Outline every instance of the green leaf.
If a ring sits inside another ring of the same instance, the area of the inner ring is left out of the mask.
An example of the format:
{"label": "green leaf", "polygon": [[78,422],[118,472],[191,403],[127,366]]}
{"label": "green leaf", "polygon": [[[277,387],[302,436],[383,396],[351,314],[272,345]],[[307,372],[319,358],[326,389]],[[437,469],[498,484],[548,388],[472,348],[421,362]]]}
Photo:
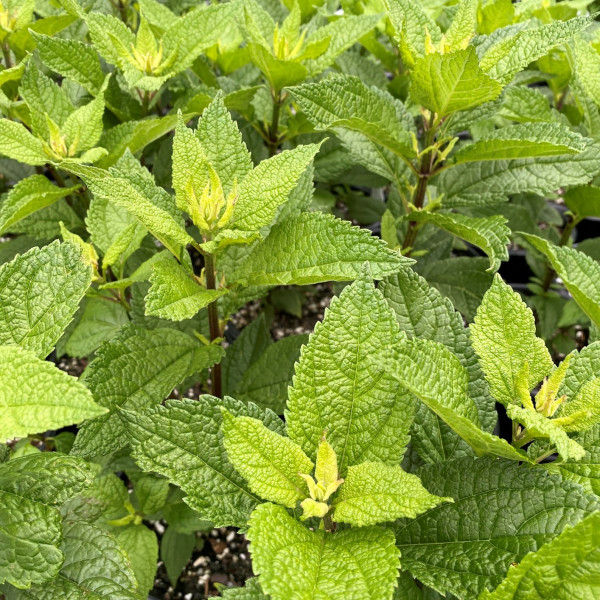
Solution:
{"label": "green leaf", "polygon": [[251,518],[248,535],[254,572],[260,576],[261,588],[274,600],[287,600],[293,597],[302,600],[325,597],[329,600],[343,600],[354,597],[369,600],[381,600],[391,598],[395,584],[399,562],[392,533],[378,527],[346,530],[332,534],[320,530],[311,531],[290,516],[284,508],[271,504],[263,504],[256,509]]}
{"label": "green leaf", "polygon": [[270,411],[262,411],[254,405],[227,398],[223,400],[208,396],[203,396],[196,400],[169,401],[145,413],[124,412],[124,417],[127,421],[127,428],[134,458],[142,469],[158,473],[166,477],[186,493],[185,502],[200,514],[202,518],[212,521],[217,526],[228,526],[245,527],[251,512],[260,501],[249,489],[243,477],[238,474],[228,459],[223,442],[221,406],[236,415],[259,418],[271,429],[280,435],[284,434],[284,425],[280,418]]}
{"label": "green leaf", "polygon": [[257,318],[244,328],[233,344],[229,347],[221,364],[222,370],[223,390],[226,395],[234,396],[240,382],[249,368],[262,356],[272,343],[272,339],[264,312],[261,312]]}
{"label": "green leaf", "polygon": [[264,408],[269,408],[279,415],[283,414],[286,404],[288,393],[288,388],[292,383],[295,365],[300,356],[301,347],[308,342],[308,335],[290,335],[268,346],[262,354],[249,366],[236,386],[235,397],[241,400],[250,401]]}
{"label": "green leaf", "polygon": [[85,598],[91,600],[143,600],[137,589],[137,583],[128,558],[125,552],[110,534],[99,528],[83,521],[65,522],[61,549],[65,556],[59,575],[51,581],[23,590],[9,589],[4,592],[8,600],[54,600],[61,598],[77,600]]}
{"label": "green leaf", "polygon": [[91,473],[82,460],[54,453],[34,453],[0,463],[0,504],[2,508],[0,519],[0,583],[6,582],[21,588],[46,581],[57,575],[63,561],[63,553],[58,549],[62,536],[61,515],[56,508],[91,484]]}
{"label": "green leaf", "polygon": [[[119,173],[113,174],[98,168],[62,163],[62,167],[82,178],[90,190],[94,195],[107,200],[126,210],[151,232],[154,236],[178,256],[177,248],[193,242],[193,240],[182,226],[166,208],[159,205],[145,194],[141,193],[140,188]],[[150,191],[147,181],[145,187]]]}
{"label": "green leaf", "polygon": [[428,54],[416,61],[411,78],[410,94],[413,101],[436,113],[440,118],[452,113],[461,110],[467,110],[479,105],[493,100],[500,95],[502,87],[499,83],[484,73],[479,67],[476,52],[472,46],[465,50],[460,50],[446,54],[434,53]]}
{"label": "green leaf", "polygon": [[556,446],[557,451],[563,460],[573,459],[577,460],[584,456],[585,450],[574,440],[569,437],[566,432],[553,422],[553,420],[545,417],[536,411],[511,404],[506,407],[509,418],[525,427],[527,432],[537,438],[549,439],[550,443]]}
{"label": "green leaf", "polygon": [[235,182],[240,183],[251,172],[253,167],[251,157],[236,123],[232,118],[226,107],[223,94],[219,92],[215,98],[204,111],[198,123],[196,135],[207,158],[218,174],[226,196],[231,191]]}
{"label": "green leaf", "polygon": [[260,497],[294,509],[297,503],[310,495],[306,483],[299,474],[312,474],[314,463],[307,457],[299,446],[289,438],[282,436],[266,427],[260,420],[244,416],[235,417],[230,413],[224,410],[222,425],[224,444],[228,458],[235,468],[246,480],[252,492]]}
{"label": "green leaf", "polygon": [[580,35],[576,35],[573,44],[573,56],[574,68],[577,80],[587,95],[598,105],[600,105],[600,56],[594,46]]}
{"label": "green leaf", "polygon": [[[394,311],[401,330],[412,338],[425,338],[442,343],[459,358],[468,375],[468,393],[477,406],[480,422],[484,431],[493,432],[497,419],[494,399],[490,395],[488,387],[471,343],[468,329],[464,328],[463,318],[453,307],[450,301],[433,288],[421,277],[410,269],[405,269],[382,281],[379,288],[389,305]],[[419,404],[411,433],[411,444],[426,462],[438,462],[471,453],[469,446],[456,434],[433,412],[423,404]]]}
{"label": "green leaf", "polygon": [[428,42],[438,44],[442,38],[442,32],[433,19],[429,17],[422,6],[410,0],[384,0],[388,16],[396,32],[396,39],[399,43],[402,56],[408,66],[412,67],[417,59],[425,55]]}
{"label": "green leaf", "polygon": [[[108,83],[110,75],[108,75],[97,96],[87,104],[78,108],[67,117],[62,127],[69,150],[70,156],[92,149],[100,139],[103,129],[103,118],[105,105],[104,98],[104,92]],[[88,159],[89,163],[95,161]]]}
{"label": "green leaf", "polygon": [[588,517],[573,527],[566,529],[562,534],[539,550],[524,557],[521,563],[509,571],[507,578],[492,592],[484,591],[481,600],[523,600],[534,597],[540,600],[549,600],[569,598],[593,599],[597,593],[600,582],[600,512]]}
{"label": "green leaf", "polygon": [[36,33],[32,33],[37,45],[37,51],[42,62],[48,67],[62,76],[78,83],[94,96],[98,94],[104,82],[104,75],[97,52],[90,45],[75,39],[64,39]]}
{"label": "green leaf", "polygon": [[443,295],[449,298],[456,309],[462,313],[467,321],[472,321],[482,298],[493,282],[493,275],[486,271],[490,261],[482,257],[473,258],[469,257],[453,257],[432,261],[419,269],[419,273],[434,287]]}
{"label": "green leaf", "polygon": [[314,77],[332,65],[337,58],[372,30],[373,30],[381,19],[381,15],[375,14],[349,15],[336,19],[321,27],[315,28],[307,38],[304,48],[312,47],[321,48],[321,44],[330,39],[325,51],[314,58],[309,58],[303,62],[310,77]]}
{"label": "green leaf", "polygon": [[532,246],[546,256],[557,274],[562,280],[565,286],[577,303],[585,313],[596,325],[600,325],[600,264],[590,257],[579,251],[572,248],[554,246],[542,238],[528,234],[520,233]]}
{"label": "green leaf", "polygon": [[574,155],[565,154],[557,156],[465,163],[456,166],[445,171],[432,182],[445,192],[443,204],[446,208],[492,204],[506,201],[508,196],[523,193],[531,193],[542,196],[553,193],[558,188],[572,185],[585,184],[591,181],[600,168],[600,146],[592,145],[581,153]]}
{"label": "green leaf", "polygon": [[246,580],[244,587],[234,588],[224,588],[221,590],[221,594],[224,599],[235,600],[268,600],[268,598],[262,591],[260,587],[258,578],[254,577]]}
{"label": "green leaf", "polygon": [[189,533],[180,533],[173,527],[169,526],[166,530],[162,537],[160,547],[160,557],[164,564],[170,581],[172,586],[176,585],[180,575],[191,557],[196,545],[196,535]]}
{"label": "green leaf", "polygon": [[574,525],[587,515],[598,510],[598,502],[593,496],[584,494],[581,488],[554,476],[549,476],[543,468],[494,459],[464,458],[422,468],[419,473],[423,484],[432,494],[454,497],[454,503],[441,504],[415,520],[403,519],[393,526],[397,545],[402,555],[402,567],[410,571],[414,577],[443,594],[449,592],[460,598],[476,598],[484,588],[492,588],[500,582],[513,562],[519,562],[527,552],[535,551],[558,535],[565,526]]}
{"label": "green leaf", "polygon": [[32,352],[16,346],[0,346],[0,404],[3,414],[3,418],[0,424],[0,439],[11,439],[62,427],[104,414],[106,410],[94,402],[91,394],[82,383],[57,368],[51,363],[41,360]]}
{"label": "green leaf", "polygon": [[2,118],[0,121],[0,154],[26,164],[37,166],[44,164],[49,160],[44,151],[43,141],[35,137],[21,124],[17,122]]}
{"label": "green leaf", "polygon": [[358,276],[365,261],[369,262],[373,277],[379,279],[396,271],[413,262],[390,250],[384,242],[370,235],[368,231],[354,227],[349,223],[321,213],[304,213],[275,225],[264,242],[255,245],[248,258],[234,275],[234,280],[244,285],[272,285],[307,284],[333,280],[338,281],[353,280]]}
{"label": "green leaf", "polygon": [[526,382],[527,390],[531,390],[546,376],[552,371],[554,364],[543,340],[536,336],[535,321],[533,313],[517,293],[504,283],[500,276],[496,274],[493,284],[484,297],[471,328],[472,342],[494,398],[505,406],[512,404],[520,404],[518,391],[519,381],[525,361],[529,365],[528,378]]}
{"label": "green leaf", "polygon": [[398,344],[385,358],[390,372],[402,385],[416,396],[442,419],[471,446],[477,455],[491,454],[505,458],[522,461],[527,459],[524,453],[515,449],[504,440],[480,429],[477,407],[472,399],[468,395],[468,377],[466,371],[456,356],[440,343],[422,339],[407,339]]}
{"label": "green leaf", "polygon": [[414,401],[381,369],[370,364],[369,357],[383,359],[399,335],[396,319],[380,292],[374,287],[369,274],[365,271],[358,280],[343,290],[339,297],[333,299],[322,323],[318,324],[302,351],[289,397],[286,419],[289,436],[300,445],[306,454],[313,459],[323,432],[327,430],[327,440],[337,453],[340,471],[343,475],[347,466],[369,461],[379,461],[395,466],[401,462],[408,439],[408,433],[414,414]]}
{"label": "green leaf", "polygon": [[564,154],[576,154],[585,150],[591,141],[562,125],[555,123],[524,123],[496,129],[471,144],[464,146],[453,155],[456,164],[467,162],[491,160],[503,160],[544,156],[552,156]]}
{"label": "green leaf", "polygon": [[10,230],[11,226],[33,213],[52,204],[61,198],[65,197],[77,190],[77,186],[68,188],[53,185],[45,176],[37,174],[21,180],[10,190],[0,206],[0,233]]}
{"label": "green leaf", "polygon": [[88,458],[113,452],[124,447],[127,443],[121,409],[141,411],[162,401],[186,378],[218,362],[222,355],[222,349],[216,345],[208,346],[182,332],[173,329],[161,328],[150,330],[133,325],[122,329],[116,336],[97,351],[96,357],[86,372],[85,382],[100,404],[109,409],[109,414],[85,423],[80,429],[71,453]]}
{"label": "green leaf", "polygon": [[458,237],[481,248],[488,256],[490,260],[490,266],[487,272],[495,272],[500,266],[501,262],[509,259],[507,246],[510,242],[511,230],[506,226],[507,221],[504,216],[499,215],[477,218],[455,213],[444,213],[424,211],[412,211],[407,219],[421,223],[431,223]]}
{"label": "green leaf", "polygon": [[48,118],[60,129],[70,114],[74,111],[74,107],[65,90],[39,70],[35,62],[29,61],[21,81],[19,92],[26,104],[30,113],[32,130],[35,135],[48,141],[50,137]]}
{"label": "green leaf", "polygon": [[0,315],[0,344],[17,344],[42,358],[48,355],[71,320],[84,294],[91,282],[91,268],[82,261],[80,248],[69,242],[63,243],[54,242],[42,248],[33,248],[27,252],[0,266],[0,304],[2,308]]}
{"label": "green leaf", "polygon": [[235,229],[246,231],[255,231],[272,223],[279,207],[286,202],[290,193],[296,186],[299,179],[312,161],[320,146],[319,144],[296,146],[294,150],[287,150],[259,163],[243,180],[240,184],[238,197],[233,214],[232,225]]}
{"label": "green leaf", "polygon": [[156,533],[142,524],[140,525],[132,525],[121,528],[116,532],[116,540],[126,553],[137,581],[140,595],[144,595],[151,591],[154,586],[154,578],[156,573],[158,557],[158,544]]}
{"label": "green leaf", "polygon": [[401,103],[388,93],[375,87],[368,87],[357,77],[338,75],[320,82],[301,85],[290,89],[292,95],[302,110],[317,129],[325,130],[343,128],[360,133],[375,143],[385,147],[400,156],[414,157],[415,153],[411,137],[409,133],[413,128],[412,117]]}
{"label": "green leaf", "polygon": [[593,16],[583,15],[566,21],[559,20],[552,23],[535,28],[521,30],[516,35],[502,39],[486,50],[480,60],[481,69],[491,77],[502,82],[503,86],[511,81],[515,74],[531,63],[546,55],[553,49],[567,42],[577,33],[588,27],[593,21]]}
{"label": "green leaf", "polygon": [[573,481],[580,485],[588,492],[600,495],[600,424],[596,425],[580,434],[575,437],[576,442],[585,449],[585,455],[580,459],[552,463],[545,466],[552,472],[558,473],[563,479]]}
{"label": "green leaf", "polygon": [[477,30],[477,18],[478,0],[462,0],[458,3],[458,7],[452,19],[452,23],[444,35],[444,47],[453,50],[458,50],[466,47]]}
{"label": "green leaf", "polygon": [[192,278],[191,274],[186,271],[184,267],[173,261],[160,261],[153,266],[150,278],[151,286],[146,299],[146,315],[159,317],[175,321],[179,321],[191,318],[200,310],[226,293],[227,289],[213,290],[203,287]]}
{"label": "green leaf", "polygon": [[564,194],[564,201],[570,211],[574,214],[576,219],[582,219],[590,217],[600,217],[600,188],[592,185],[579,186],[568,189]]}
{"label": "green leaf", "polygon": [[392,466],[376,462],[367,462],[349,467],[343,484],[334,502],[334,520],[361,527],[405,517],[413,518],[445,501],[452,501],[452,498],[440,498],[429,493],[422,485],[417,476],[407,473],[400,466]]}

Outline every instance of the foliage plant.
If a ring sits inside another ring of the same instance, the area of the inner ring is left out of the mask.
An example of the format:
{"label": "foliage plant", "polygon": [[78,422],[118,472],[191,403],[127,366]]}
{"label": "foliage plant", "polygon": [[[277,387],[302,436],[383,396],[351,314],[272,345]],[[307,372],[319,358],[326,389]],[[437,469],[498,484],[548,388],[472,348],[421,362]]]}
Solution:
{"label": "foliage plant", "polygon": [[[234,528],[247,537],[254,576],[241,588],[215,587],[225,598],[286,600],[337,599],[592,600],[600,588],[600,238],[580,238],[600,217],[600,41],[593,4],[584,0],[421,0],[238,0],[210,3],[182,0],[0,0],[0,236],[0,596],[8,600],[144,600],[153,589],[159,559],[173,587],[213,526]],[[332,299],[313,331],[273,339],[273,320],[280,311],[302,317],[305,295],[318,284]],[[515,282],[514,260],[529,271]],[[238,332],[243,317],[259,313]]]}

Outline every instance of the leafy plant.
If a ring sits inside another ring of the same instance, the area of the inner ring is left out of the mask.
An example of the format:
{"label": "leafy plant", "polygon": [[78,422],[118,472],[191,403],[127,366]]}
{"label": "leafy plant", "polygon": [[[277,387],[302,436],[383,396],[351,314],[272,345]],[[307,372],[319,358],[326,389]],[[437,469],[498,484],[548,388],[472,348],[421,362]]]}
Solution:
{"label": "leafy plant", "polygon": [[599,567],[598,515],[600,488],[600,254],[595,236],[584,239],[600,215],[599,181],[600,63],[596,16],[586,2],[460,0],[456,2],[251,0],[203,4],[185,0],[0,0],[0,145],[0,598],[8,600],[78,598],[138,600],[157,594],[156,575],[184,594],[181,572],[200,555],[213,527],[234,529],[248,540],[253,576],[237,588],[205,580],[206,592],[247,599],[543,599],[596,597]]}

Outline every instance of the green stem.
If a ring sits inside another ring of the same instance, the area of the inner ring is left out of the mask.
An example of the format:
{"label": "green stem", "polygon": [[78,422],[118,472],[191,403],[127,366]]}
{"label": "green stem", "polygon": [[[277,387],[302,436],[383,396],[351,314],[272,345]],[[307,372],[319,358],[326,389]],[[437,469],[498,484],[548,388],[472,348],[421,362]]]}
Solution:
{"label": "green stem", "polygon": [[273,107],[271,123],[268,132],[268,143],[269,155],[270,157],[275,155],[279,146],[279,125],[281,108],[286,97],[280,91],[272,90]]}
{"label": "green stem", "polygon": [[[211,342],[221,337],[221,333],[219,323],[218,307],[216,301],[208,305],[209,329]],[[216,267],[213,255],[207,254],[205,257],[205,269],[206,285],[207,289],[216,290]],[[212,395],[219,398],[222,398],[222,385],[221,364],[215,364],[212,368],[211,374],[212,388]]]}
{"label": "green stem", "polygon": [[330,512],[327,512],[323,518],[323,525],[325,530],[329,532],[331,532],[335,531],[335,525],[332,519]]}
{"label": "green stem", "polygon": [[10,53],[10,49],[7,43],[6,42],[2,44],[2,50],[6,69],[10,68],[13,66],[11,57]]}
{"label": "green stem", "polygon": [[[432,175],[432,170],[435,153],[432,149],[422,155],[419,165],[418,172],[418,181],[413,193],[412,200],[412,204],[418,209],[422,208],[425,201],[428,183]],[[409,220],[408,230],[402,244],[403,253],[408,257],[411,253],[413,248],[418,234],[418,226],[417,222]],[[426,148],[432,145],[435,138],[436,127],[434,115],[432,113],[429,123],[425,143]]]}

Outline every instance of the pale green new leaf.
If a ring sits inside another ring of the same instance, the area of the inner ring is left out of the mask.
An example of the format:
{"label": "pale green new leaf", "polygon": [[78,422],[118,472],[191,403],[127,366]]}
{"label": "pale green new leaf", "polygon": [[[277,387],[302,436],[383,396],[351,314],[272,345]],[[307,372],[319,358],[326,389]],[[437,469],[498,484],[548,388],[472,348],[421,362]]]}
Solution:
{"label": "pale green new leaf", "polygon": [[66,521],[64,525],[64,536],[60,547],[65,557],[58,576],[51,581],[33,586],[26,590],[10,589],[4,592],[8,600],[55,600],[59,598],[69,600],[142,600],[142,596],[137,590],[137,582],[126,553],[113,536],[101,529],[84,521]]}
{"label": "pale green new leaf", "polygon": [[183,266],[173,261],[160,261],[153,266],[152,273],[150,277],[151,287],[145,299],[146,303],[146,315],[159,317],[175,321],[179,321],[192,318],[197,312],[226,293],[227,289],[213,290],[201,286]]}
{"label": "pale green new leaf", "polygon": [[591,495],[586,495],[580,487],[555,476],[549,476],[543,468],[494,459],[464,458],[425,467],[419,471],[420,480],[430,493],[454,498],[454,503],[443,503],[415,519],[403,519],[393,526],[404,569],[408,569],[414,577],[443,594],[450,593],[462,599],[476,598],[483,589],[498,585],[513,562],[518,563],[527,552],[535,551],[558,535],[565,526],[573,525],[600,508],[597,499]]}
{"label": "pale green new leaf", "polygon": [[42,248],[36,247],[0,266],[0,345],[17,344],[43,358],[49,354],[76,312],[80,301],[91,283],[91,268],[82,261],[80,248],[69,242],[62,243],[54,242]]}
{"label": "pale green new leaf", "polygon": [[467,110],[479,105],[493,100],[500,95],[502,88],[500,84],[481,70],[478,64],[477,55],[474,48],[470,48],[445,54],[435,53],[428,54],[416,62],[412,74],[410,94],[413,101],[436,113],[441,117],[460,110]]}
{"label": "pale green new leaf", "polygon": [[72,453],[88,458],[116,451],[127,444],[121,409],[141,411],[154,406],[164,400],[174,388],[186,378],[218,362],[222,355],[222,349],[216,345],[208,346],[182,332],[169,328],[145,329],[132,325],[122,329],[117,336],[101,347],[86,372],[85,382],[101,405],[109,409],[109,414],[85,423],[80,429]]}
{"label": "pale green new leaf", "polygon": [[271,504],[263,504],[256,509],[251,518],[248,534],[254,571],[259,577],[261,588],[273,600],[311,600],[324,597],[330,600],[347,600],[354,597],[363,600],[391,600],[399,565],[399,554],[395,546],[392,532],[377,527],[345,530],[332,534],[321,530],[311,531],[288,514],[285,508]]}
{"label": "pale green new leaf", "polygon": [[280,435],[284,435],[284,425],[280,418],[270,411],[262,411],[254,405],[227,398],[223,400],[208,396],[203,396],[196,400],[169,401],[145,413],[126,412],[127,427],[133,455],[140,467],[147,471],[153,471],[166,477],[186,493],[185,502],[200,514],[202,518],[212,521],[215,525],[246,527],[249,516],[260,501],[250,490],[244,479],[234,468],[228,458],[223,442],[221,406],[236,415],[259,418],[271,429]]}
{"label": "pale green new leaf", "polygon": [[279,207],[286,202],[290,193],[296,186],[301,176],[312,161],[321,144],[300,145],[292,150],[287,150],[259,163],[243,180],[239,186],[239,194],[234,210],[231,226],[237,229],[245,231],[255,231],[272,223]]}
{"label": "pale green new leaf", "polygon": [[243,587],[235,588],[226,588],[221,590],[222,597],[227,600],[268,600],[268,597],[264,595],[260,587],[258,577],[252,577],[254,578],[247,579]]}
{"label": "pale green new leaf", "polygon": [[522,425],[527,430],[525,431],[537,438],[549,439],[550,443],[556,446],[557,451],[563,460],[573,459],[578,460],[584,456],[585,450],[574,440],[569,437],[566,432],[551,420],[534,410],[523,408],[512,404],[506,406],[507,414],[510,419]]}
{"label": "pale green new leaf", "polygon": [[445,501],[453,501],[450,497],[442,498],[431,494],[423,487],[419,478],[415,475],[407,473],[399,466],[386,465],[378,462],[366,462],[355,466],[350,466],[334,502],[334,520],[361,527],[406,517],[413,518]]}
{"label": "pale green new leaf", "polygon": [[446,208],[491,204],[506,201],[509,195],[524,193],[531,193],[542,196],[552,193],[561,187],[589,183],[600,169],[600,147],[594,144],[579,154],[568,154],[531,158],[472,162],[460,164],[443,172],[432,181],[445,194],[443,203]]}
{"label": "pale green new leaf", "polygon": [[366,85],[357,77],[339,75],[320,82],[304,84],[291,89],[292,96],[315,127],[322,130],[344,128],[360,133],[375,143],[383,146],[400,156],[414,157],[415,153],[409,131],[413,129],[412,118],[399,100],[384,91]]}
{"label": "pale green new leaf", "polygon": [[55,367],[52,363],[41,360],[32,352],[16,346],[0,346],[0,405],[3,416],[0,426],[0,440],[12,439],[63,427],[104,414],[107,410],[95,403],[88,389],[76,379]]}
{"label": "pale green new leaf", "polygon": [[524,453],[515,449],[503,439],[480,429],[477,406],[468,394],[468,377],[466,371],[456,356],[440,343],[422,339],[402,340],[384,360],[390,372],[402,385],[416,396],[442,419],[471,446],[477,455],[491,454],[505,458],[522,461],[528,459]]}
{"label": "pale green new leaf", "polygon": [[368,231],[354,227],[348,222],[320,213],[303,213],[275,225],[264,242],[255,245],[247,259],[234,274],[233,280],[246,285],[270,285],[307,284],[325,281],[354,280],[359,274],[365,261],[369,262],[373,278],[378,279],[395,272],[412,262],[389,249],[383,241],[370,235]]}
{"label": "pale green new leaf", "polygon": [[90,45],[75,39],[64,39],[36,33],[32,33],[37,45],[37,50],[42,61],[49,68],[63,76],[78,83],[93,95],[98,94],[104,82],[104,75],[97,52]]}
{"label": "pale green new leaf", "polygon": [[45,153],[42,140],[34,136],[20,123],[2,118],[0,121],[0,154],[26,164],[37,166],[45,164],[49,159]]}
{"label": "pale green new leaf", "polygon": [[316,326],[301,354],[289,396],[286,420],[289,435],[313,459],[316,455],[316,449],[324,431],[327,431],[327,440],[337,453],[340,470],[343,474],[348,466],[366,461],[379,461],[391,465],[399,465],[408,441],[408,432],[414,416],[414,400],[379,366],[374,366],[369,359],[379,357],[382,361],[399,335],[396,318],[381,294],[374,286],[368,272],[364,272],[358,280],[344,289],[338,298],[334,298],[322,322]]}
{"label": "pale green new leaf", "polygon": [[515,291],[514,291],[496,274],[493,284],[484,297],[471,326],[471,335],[473,346],[478,355],[492,394],[496,400],[506,406],[513,404],[520,404],[518,391],[519,379],[525,362],[529,364],[527,389],[531,390],[546,376],[552,371],[554,365],[544,341],[536,336],[535,321],[532,311]]}
{"label": "pale green new leaf", "polygon": [[582,600],[594,600],[597,596],[600,585],[600,512],[588,517],[573,527],[566,529],[562,534],[539,550],[524,557],[520,564],[510,570],[506,579],[492,592],[485,591],[480,598],[486,600],[568,600],[575,598]]}
{"label": "pale green new leaf", "polygon": [[0,205],[0,233],[10,230],[11,226],[33,213],[52,204],[56,201],[72,193],[77,187],[64,188],[54,185],[45,176],[36,174],[21,180],[10,190],[6,197]]}
{"label": "pale green new leaf", "polygon": [[421,223],[431,223],[466,241],[479,247],[488,255],[490,262],[489,273],[498,270],[502,261],[509,259],[507,246],[510,242],[511,229],[506,225],[507,221],[502,215],[477,218],[455,213],[444,213],[424,211],[412,211],[407,219]]}
{"label": "pale green new leaf", "polygon": [[0,583],[7,582],[20,588],[43,582],[57,575],[64,558],[59,546],[62,536],[61,516],[56,508],[91,484],[91,474],[83,460],[54,453],[36,453],[12,459],[0,465],[0,503],[2,507],[0,519]]}
{"label": "pale green new leaf", "polygon": [[525,29],[510,37],[502,39],[488,49],[481,58],[480,63],[482,69],[491,77],[502,82],[503,86],[511,81],[515,74],[536,60],[546,55],[553,49],[569,41],[575,34],[589,26],[593,21],[593,17],[586,15],[582,15],[566,21],[559,20],[536,28]]}
{"label": "pale green new leaf", "polygon": [[563,125],[555,123],[525,123],[497,129],[480,138],[475,142],[459,149],[453,156],[455,164],[466,162],[526,158],[541,156],[552,156],[564,154],[576,154],[585,150],[591,141],[572,131]]}
{"label": "pale green new leaf", "polygon": [[524,238],[535,248],[547,257],[553,268],[577,303],[585,313],[596,325],[600,325],[600,264],[592,258],[574,248],[554,246],[542,238],[533,235],[521,233]]}
{"label": "pale green new leaf", "polygon": [[312,474],[314,464],[294,441],[267,428],[260,420],[244,416],[235,417],[225,409],[223,413],[222,431],[228,459],[248,483],[250,490],[258,496],[293,509],[298,502],[308,497],[309,493],[305,480],[299,474]]}

